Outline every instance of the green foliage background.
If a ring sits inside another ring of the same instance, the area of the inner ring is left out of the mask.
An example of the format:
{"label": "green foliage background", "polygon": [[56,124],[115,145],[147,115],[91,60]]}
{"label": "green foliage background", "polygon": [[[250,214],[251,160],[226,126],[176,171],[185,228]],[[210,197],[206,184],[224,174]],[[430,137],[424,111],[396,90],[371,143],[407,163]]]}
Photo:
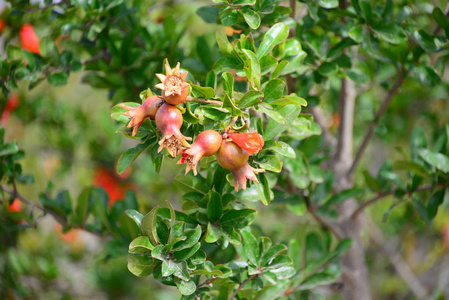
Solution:
{"label": "green foliage background", "polygon": [[[259,49],[260,68],[271,75],[282,59],[288,60],[288,78],[282,76],[263,89],[274,93],[272,101],[294,92],[309,102],[298,124],[280,139],[292,147],[296,158],[282,157],[283,173],[267,173],[267,184],[274,194],[265,197],[268,207],[262,204],[255,188],[237,195],[245,205],[259,213],[251,227],[254,235],[270,237],[273,243],[287,245],[298,275],[308,279],[317,271],[317,275],[289,298],[297,299],[309,297],[340,298],[337,292],[325,293],[314,287],[336,281],[330,288],[339,291],[338,241],[310,215],[310,202],[320,217],[335,218],[335,204],[354,196],[361,204],[381,192],[392,191],[391,195],[366,209],[371,222],[361,236],[366,246],[372,294],[375,299],[411,297],[410,287],[394,269],[388,257],[397,251],[435,300],[449,297],[448,284],[444,269],[449,263],[448,245],[444,238],[449,229],[448,161],[431,153],[449,154],[447,66],[449,29],[443,1],[351,1],[349,10],[339,9],[339,1],[299,1],[295,4],[297,20],[290,18],[291,9],[286,1],[234,1],[232,5],[202,1],[191,2],[175,1],[107,1],[77,2],[63,1],[58,6],[47,2],[40,8],[18,0],[0,16],[8,22],[3,37],[5,48],[1,68],[2,106],[11,90],[19,91],[20,104],[5,127],[5,143],[16,142],[27,155],[19,161],[25,174],[34,174],[34,182],[27,176],[15,173],[20,193],[51,208],[60,190],[68,190],[74,207],[82,202],[83,189],[92,185],[95,170],[104,166],[112,171],[120,154],[140,143],[117,132],[125,128],[110,118],[110,107],[119,102],[140,102],[140,92],[155,85],[165,57],[172,63],[179,61],[190,74],[187,78],[202,88],[210,83],[213,68],[217,75],[235,68],[238,76],[247,76],[251,87],[256,88],[268,78],[257,74],[251,62],[249,71],[226,46],[222,23],[248,36],[251,31],[258,47],[264,34],[274,23],[283,22],[291,28],[288,41],[265,52]],[[26,206],[23,214],[8,214],[5,204],[1,209],[1,296],[22,298],[38,296],[45,299],[120,298],[179,299],[176,289],[159,284],[151,277],[135,277],[127,269],[130,220],[123,217],[121,227],[107,231],[99,220],[101,213],[90,216],[90,233],[80,230],[81,241],[71,244],[64,242],[58,234],[52,218]],[[404,82],[375,129],[373,140],[355,176],[355,188],[342,195],[331,190],[333,173],[319,166],[331,156],[331,149],[325,146],[320,127],[311,119],[309,108],[318,105],[322,108],[331,134],[337,135],[341,77],[355,81],[357,94],[354,134],[355,149],[361,142],[385,94],[402,77]],[[145,213],[168,200],[176,210],[184,209],[179,181],[184,169],[167,156],[159,173],[155,172],[155,158],[146,150],[133,164],[129,179],[117,179],[123,186],[130,182],[136,185],[137,197],[130,191],[126,197],[126,205]],[[18,35],[21,25],[32,23],[41,41],[41,57],[20,49]],[[221,252],[219,245],[202,243],[213,264],[225,264],[245,250],[230,247]],[[258,102],[234,101],[232,94],[227,107],[230,114],[236,115]],[[440,192],[412,193],[421,184],[441,185]],[[234,33],[228,40],[240,40],[243,49],[251,49],[251,42]],[[2,169],[10,170],[8,163],[16,158],[7,153],[2,155]],[[267,122],[280,116],[257,108]],[[245,82],[235,82],[235,90],[243,94],[247,87]],[[107,198],[101,190],[89,190],[97,195],[107,207]],[[269,53],[276,57],[276,63],[260,59]],[[11,174],[2,170],[2,183],[6,185]],[[63,230],[80,225],[79,220],[71,220]],[[216,95],[228,92],[227,87],[219,84]],[[192,91],[199,98],[204,91],[199,87]],[[245,228],[242,232],[244,240],[252,241]],[[375,238],[377,228],[384,234],[381,240]],[[61,34],[65,36],[57,47],[54,42]],[[68,197],[61,192],[59,204]],[[298,194],[284,191],[292,188],[291,183]],[[3,199],[11,200],[5,192]]]}

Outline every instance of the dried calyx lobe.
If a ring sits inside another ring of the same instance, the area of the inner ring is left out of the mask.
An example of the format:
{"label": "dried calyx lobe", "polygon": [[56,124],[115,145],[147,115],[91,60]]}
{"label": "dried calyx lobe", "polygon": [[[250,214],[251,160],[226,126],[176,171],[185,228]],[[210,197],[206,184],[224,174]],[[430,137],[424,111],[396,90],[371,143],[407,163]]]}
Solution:
{"label": "dried calyx lobe", "polygon": [[120,106],[128,111],[122,114],[125,116],[132,117],[127,127],[134,127],[132,132],[132,136],[136,135],[140,127],[146,118],[151,118],[149,119],[154,120],[157,112],[160,107],[165,101],[159,96],[155,95],[147,98],[142,105],[136,107],[132,107],[122,104]]}
{"label": "dried calyx lobe", "polygon": [[162,138],[159,142],[160,148],[159,146],[158,152],[162,151],[165,146],[169,152],[174,158],[182,147],[191,147],[186,141],[191,139],[181,134],[180,129],[183,123],[182,115],[178,108],[174,106],[167,103],[164,103],[158,110],[155,117],[156,125],[162,133]]}
{"label": "dried calyx lobe", "polygon": [[160,79],[162,83],[156,85],[155,87],[162,90],[162,96],[166,102],[172,105],[176,105],[184,103],[188,95],[189,84],[185,82],[186,77],[189,72],[180,73],[180,65],[179,61],[173,71],[168,63],[165,64],[166,74],[155,74]]}
{"label": "dried calyx lobe", "polygon": [[240,185],[243,190],[247,189],[246,188],[246,179],[249,179],[253,181],[258,182],[257,178],[255,174],[265,172],[265,170],[252,168],[248,163],[249,153],[243,149],[235,143],[229,141],[223,140],[221,146],[216,155],[218,163],[224,168],[228,170],[233,174],[235,186],[235,190],[238,191]]}
{"label": "dried calyx lobe", "polygon": [[207,130],[200,133],[197,137],[195,141],[190,147],[189,149],[183,149],[182,157],[178,164],[186,163],[186,175],[192,169],[196,176],[197,172],[196,167],[201,158],[206,156],[210,156],[216,153],[219,149],[221,145],[223,139],[221,134],[216,131],[212,130]]}

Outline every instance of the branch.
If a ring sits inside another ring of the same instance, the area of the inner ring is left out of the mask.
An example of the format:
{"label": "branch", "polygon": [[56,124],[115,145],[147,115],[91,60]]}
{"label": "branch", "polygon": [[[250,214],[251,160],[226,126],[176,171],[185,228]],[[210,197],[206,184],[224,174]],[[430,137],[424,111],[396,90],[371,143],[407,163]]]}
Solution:
{"label": "branch", "polygon": [[197,289],[205,285],[207,285],[211,283],[215,280],[217,279],[217,277],[213,277],[213,276],[209,279],[208,279],[201,283],[197,285]]}
{"label": "branch", "polygon": [[252,275],[245,280],[244,282],[240,283],[240,284],[236,291],[234,291],[234,292],[228,299],[228,300],[232,300],[245,285],[250,281],[257,276],[258,276],[258,274],[254,274]]}
{"label": "branch", "polygon": [[189,96],[186,100],[186,102],[193,102],[209,104],[214,104],[222,106],[223,104],[223,102],[214,100],[204,99],[198,99],[190,97]]}
{"label": "branch", "polygon": [[369,234],[372,239],[378,246],[386,255],[397,272],[407,284],[412,292],[416,297],[416,298],[421,300],[428,299],[428,292],[413,272],[407,263],[401,256],[396,249],[390,249],[386,246],[391,243],[383,237],[382,233],[375,223],[368,219],[367,229]]}
{"label": "branch", "polygon": [[10,188],[4,185],[0,185],[0,189],[8,193],[14,197],[18,198],[23,202],[31,206],[32,207],[40,210],[46,214],[49,214],[53,216],[59,223],[64,224],[66,223],[66,219],[63,217],[57,214],[52,211],[38,205],[32,201],[28,199],[19,193],[16,188],[15,183],[13,183],[13,185],[14,189],[10,189]]}
{"label": "branch", "polygon": [[400,72],[396,81],[393,86],[392,86],[383,100],[380,107],[377,112],[373,120],[370,124],[367,132],[364,137],[363,141],[358,150],[355,158],[347,174],[350,177],[352,177],[363,155],[365,150],[371,139],[374,132],[374,129],[377,125],[380,119],[384,114],[392,99],[396,94],[402,85],[404,81],[404,75]]}
{"label": "branch", "polygon": [[[381,192],[369,200],[363,203],[352,213],[351,218],[354,219],[360,214],[369,206],[375,203],[379,200],[388,196],[395,194],[396,190],[392,190],[392,191]],[[415,192],[422,192],[431,190],[437,188],[444,188],[447,186],[443,184],[436,184],[434,185],[428,184],[424,185],[422,185],[417,187],[415,190],[406,192],[406,195],[410,196]]]}
{"label": "branch", "polygon": [[315,121],[317,122],[320,127],[321,128],[324,141],[324,145],[327,147],[333,147],[336,145],[337,141],[335,137],[331,134],[326,125],[325,118],[322,110],[321,107],[317,106],[312,106],[311,108],[310,106],[310,111],[313,116]]}
{"label": "branch", "polygon": [[356,98],[354,82],[343,78],[341,81],[341,85],[339,97],[339,104],[340,124],[338,130],[337,149],[336,147],[335,157],[337,162],[336,166],[343,168],[345,173],[352,158],[353,129],[354,109],[355,98]]}

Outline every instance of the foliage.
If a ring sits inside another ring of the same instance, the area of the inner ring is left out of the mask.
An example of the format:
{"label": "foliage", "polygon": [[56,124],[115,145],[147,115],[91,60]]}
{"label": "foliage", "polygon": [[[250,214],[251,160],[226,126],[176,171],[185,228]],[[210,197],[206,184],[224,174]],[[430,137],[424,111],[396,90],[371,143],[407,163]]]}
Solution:
{"label": "foliage", "polygon": [[[177,287],[183,299],[273,299],[281,297],[319,297],[316,287],[343,282],[341,257],[351,248],[353,236],[342,230],[341,224],[358,219],[367,207],[388,196],[392,202],[380,213],[385,221],[400,212],[401,203],[430,228],[449,195],[449,129],[446,103],[438,113],[425,103],[419,103],[419,112],[411,111],[417,96],[446,99],[449,90],[444,76],[448,58],[449,21],[442,9],[424,1],[344,1],[328,0],[291,2],[289,7],[280,1],[260,0],[213,1],[206,6],[163,3],[159,16],[148,18],[148,7],[158,7],[157,2],[115,1],[63,1],[36,6],[20,0],[0,15],[7,22],[4,31],[5,52],[0,67],[0,84],[5,98],[17,90],[34,89],[44,84],[59,87],[66,85],[76,72],[82,72],[81,82],[94,88],[106,90],[112,107],[110,113],[127,148],[119,157],[115,150],[119,142],[109,135],[116,130],[111,126],[103,136],[82,109],[74,111],[64,104],[37,99],[23,112],[20,107],[16,115],[26,122],[40,122],[49,130],[46,139],[62,149],[71,158],[82,140],[87,140],[94,159],[110,166],[117,155],[116,174],[123,174],[132,167],[157,174],[174,167],[174,162],[167,151],[160,152],[160,141],[165,133],[150,116],[133,132],[129,110],[138,107],[157,91],[153,88],[167,62],[181,62],[181,72],[188,71],[189,97],[177,107],[182,114],[181,134],[194,140],[204,130],[217,130],[226,141],[229,133],[256,132],[264,138],[264,147],[248,159],[250,168],[257,167],[249,187],[239,191],[232,174],[218,163],[214,156],[202,158],[198,175],[177,173],[164,187],[179,190],[179,198],[166,204],[156,195],[152,209],[140,204],[136,193],[129,189],[122,201],[113,202],[107,190],[91,186],[80,188],[76,199],[66,190],[56,191],[51,181],[46,188],[39,188],[39,203],[27,200],[18,189],[17,184],[33,184],[33,176],[23,174],[18,160],[24,157],[16,142],[5,142],[1,130],[0,146],[2,205],[2,261],[12,256],[9,248],[16,247],[17,233],[36,225],[48,213],[62,226],[62,231],[83,230],[108,240],[104,247],[107,258],[123,257],[128,252],[127,269],[137,277],[151,276],[165,285]],[[354,83],[358,99],[354,121],[354,140],[361,143],[348,167],[338,165],[345,119],[344,106],[348,81]],[[319,225],[315,229],[301,223],[299,233],[276,235],[274,229],[264,228],[261,214],[275,210],[278,205],[286,208],[281,212],[299,219],[309,218]],[[373,168],[369,160],[359,168],[360,158],[373,135],[388,142],[410,135],[407,146],[398,145],[398,154],[393,154]],[[25,23],[35,24],[40,51],[31,51],[19,42],[20,30]],[[0,295],[22,290],[17,282],[20,267],[7,265],[1,273],[10,285]],[[322,108],[334,117],[339,141],[315,111]],[[16,197],[31,207],[27,212],[13,212],[8,209]],[[359,203],[352,211],[342,214],[342,206],[356,199]],[[425,118],[424,110],[435,114],[427,117],[422,128],[414,126],[418,117]],[[140,156],[154,166],[151,172],[137,163]],[[343,187],[338,183],[343,172],[350,183]],[[71,129],[76,124],[82,135],[71,135]],[[45,274],[52,278],[52,263],[48,263]],[[68,159],[65,167],[70,169],[72,160]],[[202,29],[206,24],[210,26],[210,31]],[[410,116],[400,115],[406,109]],[[404,124],[406,117],[412,124]]]}

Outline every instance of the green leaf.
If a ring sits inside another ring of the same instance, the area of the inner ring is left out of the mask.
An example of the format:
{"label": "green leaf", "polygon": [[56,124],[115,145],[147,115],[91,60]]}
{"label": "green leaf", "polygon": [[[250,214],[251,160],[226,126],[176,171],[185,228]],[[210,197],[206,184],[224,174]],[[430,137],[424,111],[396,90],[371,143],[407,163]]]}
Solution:
{"label": "green leaf", "polygon": [[127,209],[125,212],[128,217],[136,223],[139,228],[141,228],[141,227],[143,216],[141,213],[136,210],[132,209]]}
{"label": "green leaf", "polygon": [[194,93],[194,97],[199,98],[210,99],[215,97],[215,92],[213,88],[209,87],[203,87],[196,85],[189,81],[189,83],[192,88],[192,92]]}
{"label": "green leaf", "polygon": [[287,251],[287,247],[285,245],[281,244],[278,244],[273,246],[264,253],[261,259],[261,263],[263,267],[264,266],[271,264],[272,260],[277,256]]}
{"label": "green leaf", "polygon": [[0,149],[0,156],[5,156],[14,154],[18,152],[19,150],[18,144],[15,142],[10,142],[10,143],[3,145]]}
{"label": "green leaf", "polygon": [[223,89],[232,97],[234,93],[234,78],[232,74],[228,72],[224,72],[222,75],[223,85]]}
{"label": "green leaf", "polygon": [[205,241],[208,243],[215,243],[221,236],[221,232],[220,228],[216,227],[212,224],[209,222],[207,226],[206,236],[205,237]]}
{"label": "green leaf", "polygon": [[261,72],[259,59],[257,57],[255,53],[250,50],[244,49],[242,49],[242,50],[246,57],[244,65],[244,70],[247,77],[250,83],[251,87],[252,87],[256,90],[260,90],[260,80]]}
{"label": "green leaf", "polygon": [[67,84],[68,79],[69,75],[68,72],[56,72],[58,73],[53,73],[49,75],[48,75],[47,79],[50,84],[56,86],[62,86]]}
{"label": "green leaf", "polygon": [[287,123],[286,119],[279,111],[275,109],[271,106],[267,104],[260,104],[258,110],[263,113],[267,115],[272,119],[280,124],[286,125]]}
{"label": "green leaf", "polygon": [[140,277],[142,277],[150,275],[153,271],[153,261],[151,258],[143,256],[130,255],[129,257],[128,255],[128,270],[134,275]]}
{"label": "green leaf", "polygon": [[261,75],[264,75],[271,72],[276,68],[277,64],[278,64],[276,59],[272,56],[268,55],[261,58],[260,59]]}
{"label": "green leaf", "polygon": [[195,245],[199,240],[201,236],[201,227],[198,225],[195,229],[187,230],[183,233],[186,237],[186,239],[175,244],[172,249],[176,252],[176,251],[180,251],[191,247]]}
{"label": "green leaf", "polygon": [[426,162],[445,173],[449,173],[449,157],[441,153],[439,153],[433,152],[427,149],[421,149],[420,151],[419,149],[419,154]]}
{"label": "green leaf", "polygon": [[243,250],[245,255],[249,262],[255,266],[258,266],[259,254],[260,256],[258,244],[256,239],[248,227],[241,230],[241,233],[243,237]]}
{"label": "green leaf", "polygon": [[256,0],[234,0],[233,2],[232,0],[232,5],[235,6],[245,6],[254,5],[256,2]]}
{"label": "green leaf", "polygon": [[329,284],[335,281],[338,278],[334,274],[318,273],[312,275],[308,278],[299,286],[298,290],[307,290],[312,289],[318,286]]}
{"label": "green leaf", "polygon": [[271,104],[270,105],[274,106],[278,106],[291,105],[289,104],[300,106],[307,106],[307,102],[306,100],[302,98],[297,96],[297,95],[293,93],[289,95],[279,99],[269,103]]}
{"label": "green leaf", "polygon": [[282,169],[282,161],[276,156],[272,155],[268,155],[263,157],[262,158],[262,159],[256,161],[255,163],[256,163],[263,169],[274,172],[279,173]]}
{"label": "green leaf", "polygon": [[449,22],[448,18],[439,7],[435,7],[432,12],[432,15],[435,20],[440,27],[445,31],[447,37],[449,38]]}
{"label": "green leaf", "polygon": [[287,39],[289,31],[288,26],[283,23],[277,23],[270,28],[265,35],[258,49],[256,54],[259,59],[265,56],[278,44],[283,42]]}
{"label": "green leaf", "polygon": [[157,213],[159,206],[156,206],[146,215],[142,218],[141,225],[142,231],[145,235],[149,237],[151,244],[155,245],[159,244],[159,238],[157,234],[157,229],[156,225],[157,219]]}
{"label": "green leaf", "polygon": [[225,108],[229,111],[232,116],[239,116],[243,113],[242,112],[235,104],[233,100],[228,93],[225,93],[223,96],[223,108]]}
{"label": "green leaf", "polygon": [[135,238],[129,245],[129,253],[138,254],[142,253],[149,252],[154,249],[154,245],[152,245],[147,236],[142,236]]}
{"label": "green leaf", "polygon": [[284,142],[269,140],[271,141],[266,141],[265,144],[264,149],[260,152],[268,151],[272,151],[280,155],[292,158],[296,158],[296,154],[291,146]]}
{"label": "green leaf", "polygon": [[264,102],[266,103],[270,103],[281,98],[284,94],[284,92],[286,85],[284,81],[280,79],[273,79],[269,81],[268,82],[264,89],[264,96],[265,94]]}
{"label": "green leaf", "polygon": [[445,193],[444,189],[440,189],[433,194],[428,203],[427,208],[427,215],[430,220],[432,220],[437,214],[439,206],[444,202],[444,197]]}
{"label": "green leaf", "polygon": [[208,193],[209,191],[209,187],[199,176],[187,175],[177,175],[174,179],[174,183],[181,188],[186,192],[196,192],[200,193],[204,195]]}
{"label": "green leaf", "polygon": [[360,43],[363,41],[364,37],[363,38],[364,32],[364,26],[361,24],[355,25],[357,26],[352,27],[348,33],[349,37],[358,43]]}
{"label": "green leaf", "polygon": [[432,35],[428,34],[428,33],[421,29],[422,30],[415,31],[413,35],[416,40],[418,43],[425,51],[430,52],[435,52],[439,50],[439,48],[435,43],[435,41],[436,37]]}
{"label": "green leaf", "polygon": [[264,95],[264,93],[259,91],[248,91],[240,100],[238,106],[243,109],[254,106],[255,105],[259,103]]}
{"label": "green leaf", "polygon": [[179,261],[184,261],[188,259],[194,255],[199,249],[201,245],[201,243],[196,243],[191,247],[180,251],[174,252],[174,259],[178,260]]}
{"label": "green leaf", "polygon": [[282,74],[282,73],[289,63],[287,60],[283,60],[279,62],[275,69],[272,73],[270,78],[273,79],[275,79]]}
{"label": "green leaf", "polygon": [[267,205],[270,203],[272,196],[271,198],[271,193],[269,185],[265,175],[261,173],[257,176],[259,176],[259,183],[255,183],[256,188],[259,196],[259,200],[265,205]]}
{"label": "green leaf", "polygon": [[324,205],[324,206],[329,207],[332,205],[340,203],[350,198],[357,197],[359,197],[365,194],[365,189],[355,188],[350,189],[344,190],[336,194],[332,195],[329,199]]}
{"label": "green leaf", "polygon": [[196,12],[205,22],[210,23],[216,23],[219,16],[219,10],[217,7],[213,6],[202,6],[204,7],[200,7]]}
{"label": "green leaf", "polygon": [[207,207],[207,215],[210,221],[214,222],[218,221],[221,217],[223,213],[223,207],[222,203],[221,196],[220,194],[212,190],[208,193],[209,199]]}
{"label": "green leaf", "polygon": [[85,188],[82,192],[78,198],[76,210],[76,213],[79,218],[79,224],[80,226],[84,225],[85,222],[88,216],[90,211],[89,211],[92,205],[91,201],[92,189],[93,188]]}
{"label": "green leaf", "polygon": [[232,209],[224,213],[220,221],[220,225],[223,226],[228,226],[236,228],[242,228],[247,226],[252,223],[256,215],[256,211],[251,209],[246,209],[238,210]]}
{"label": "green leaf", "polygon": [[232,7],[228,7],[223,10],[222,10],[220,14],[220,18],[222,25],[227,26],[233,26],[238,20],[239,15],[237,11]]}
{"label": "green leaf", "polygon": [[139,156],[142,152],[149,148],[154,141],[151,139],[143,143],[139,144],[135,147],[129,149],[122,154],[119,158],[117,163],[116,170],[118,174],[122,174]]}
{"label": "green leaf", "polygon": [[251,9],[247,8],[244,8],[238,11],[243,15],[243,16],[246,22],[252,29],[256,29],[260,26],[261,20],[261,19],[258,13],[255,11]]}
{"label": "green leaf", "polygon": [[378,35],[378,37],[390,43],[395,44],[399,44],[399,43],[407,41],[407,35],[403,29],[398,26],[393,24],[388,24],[390,25],[384,25],[377,27],[373,28],[374,32]]}
{"label": "green leaf", "polygon": [[216,32],[216,38],[219,49],[224,55],[227,55],[232,56],[233,52],[234,51],[232,46],[229,41],[224,28],[219,28]]}
{"label": "green leaf", "polygon": [[431,178],[431,173],[428,169],[421,165],[420,164],[409,161],[398,161],[394,162],[393,167],[394,169],[405,170],[419,175],[427,178]]}
{"label": "green leaf", "polygon": [[196,284],[192,281],[188,281],[180,280],[177,284],[178,289],[182,295],[188,295],[186,296],[193,294],[196,290]]}
{"label": "green leaf", "polygon": [[291,124],[298,116],[301,110],[300,106],[292,105],[287,105],[278,111],[285,119],[286,124],[282,124],[274,120],[269,120],[264,132],[263,137],[265,141],[271,140],[290,127],[288,124]]}
{"label": "green leaf", "polygon": [[320,65],[317,69],[318,72],[322,75],[327,77],[328,76],[334,75],[338,72],[339,68],[338,64],[334,62],[324,62],[324,63]]}
{"label": "green leaf", "polygon": [[322,7],[328,9],[337,8],[339,4],[338,0],[318,0],[318,4]]}

